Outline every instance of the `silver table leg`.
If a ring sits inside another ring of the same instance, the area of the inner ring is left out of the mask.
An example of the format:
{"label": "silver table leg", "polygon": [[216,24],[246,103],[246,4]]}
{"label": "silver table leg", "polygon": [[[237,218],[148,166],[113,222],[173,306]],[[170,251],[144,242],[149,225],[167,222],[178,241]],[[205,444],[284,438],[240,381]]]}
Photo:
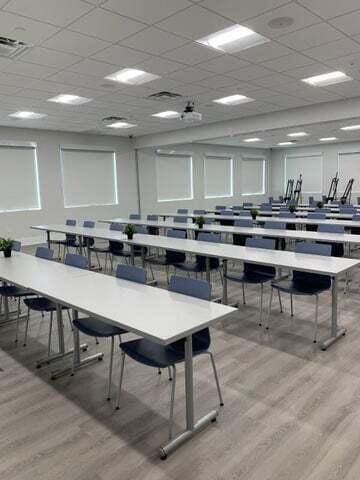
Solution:
{"label": "silver table leg", "polygon": [[51,245],[50,238],[50,231],[46,231],[47,239],[47,245],[50,250],[50,243]]}
{"label": "silver table leg", "polygon": [[346,329],[342,327],[340,329],[337,322],[338,310],[338,281],[335,276],[332,280],[332,306],[331,329],[331,336],[322,342],[321,349],[325,350],[346,334]]}
{"label": "silver table leg", "polygon": [[185,378],[186,400],[186,430],[177,435],[165,445],[160,448],[160,456],[162,459],[166,459],[168,455],[174,451],[194,436],[198,432],[210,423],[215,421],[219,413],[216,408],[195,422],[194,417],[194,405],[193,382],[193,369],[192,346],[192,336],[187,336],[185,344]]}

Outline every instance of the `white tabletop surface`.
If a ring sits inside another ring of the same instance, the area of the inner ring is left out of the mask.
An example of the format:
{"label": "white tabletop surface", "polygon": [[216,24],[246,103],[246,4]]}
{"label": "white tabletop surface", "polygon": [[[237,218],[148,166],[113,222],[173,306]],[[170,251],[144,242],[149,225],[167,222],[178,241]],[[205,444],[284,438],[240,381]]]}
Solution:
{"label": "white tabletop surface", "polygon": [[14,252],[11,258],[0,257],[0,278],[4,280],[29,289],[85,313],[99,317],[112,324],[116,325],[162,344],[167,344],[191,334],[232,313],[235,309],[231,307],[171,292],[158,288],[118,279],[114,277],[76,268],[45,260],[21,253]]}
{"label": "white tabletop surface", "polygon": [[[233,220],[239,218],[239,215],[237,215],[237,211],[234,211],[234,215],[224,215],[212,213],[208,213],[201,216],[207,219],[220,220]],[[180,217],[195,218],[200,216],[190,213],[186,214],[168,213],[159,213],[158,215],[161,217]],[[353,214],[327,213],[326,214],[326,218],[333,219],[331,218],[346,219],[352,220]],[[260,215],[275,217],[279,216],[279,210],[271,210],[269,211],[258,209],[257,208],[259,216]],[[297,211],[295,213],[297,217],[307,217],[308,213],[307,211]],[[129,220],[130,223],[133,220]]]}
{"label": "white tabletop surface", "polygon": [[252,263],[299,270],[316,273],[321,273],[336,276],[345,272],[360,264],[360,260],[303,254],[285,251],[259,249],[244,247],[223,243],[215,243],[186,239],[169,238],[164,236],[135,234],[133,240],[128,240],[127,237],[120,232],[111,231],[99,228],[70,227],[54,225],[44,225],[40,226],[32,227],[40,230],[70,233],[77,235],[91,236],[97,238],[119,241],[129,244],[140,245],[146,247],[153,247],[196,254],[210,257],[214,257],[233,260],[245,261]]}
{"label": "white tabletop surface", "polygon": [[348,228],[355,227],[360,227],[360,221],[354,221],[350,219],[322,219],[297,218],[290,218],[268,217],[260,215],[256,217],[256,222],[261,222],[261,223],[270,221],[273,222],[278,222],[290,224],[305,225],[335,224],[340,225]]}

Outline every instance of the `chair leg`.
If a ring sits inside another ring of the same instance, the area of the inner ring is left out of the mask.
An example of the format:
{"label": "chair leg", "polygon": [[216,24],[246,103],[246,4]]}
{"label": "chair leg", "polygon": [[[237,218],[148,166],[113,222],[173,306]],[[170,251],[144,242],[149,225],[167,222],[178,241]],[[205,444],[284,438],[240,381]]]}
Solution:
{"label": "chair leg", "polygon": [[73,330],[73,325],[71,316],[70,311],[68,308],[67,311],[69,323],[71,330],[72,332]]}
{"label": "chair leg", "polygon": [[278,290],[278,296],[280,309],[280,313],[283,313],[283,309],[281,297],[280,290]]}
{"label": "chair leg", "polygon": [[18,341],[18,332],[19,328],[20,312],[21,309],[20,308],[21,297],[19,297],[18,300],[17,316],[16,323],[16,330],[15,343],[19,342]]}
{"label": "chair leg", "polygon": [[30,309],[28,306],[26,322],[25,328],[24,341],[23,345],[26,346],[28,330],[29,323],[30,317]]}
{"label": "chair leg", "polygon": [[51,344],[52,336],[53,318],[53,313],[51,310],[50,315],[49,331],[48,338],[48,357],[50,357],[51,351]]}
{"label": "chair leg", "polygon": [[171,392],[170,407],[169,426],[169,437],[170,441],[172,439],[173,431],[173,420],[174,404],[175,396],[176,376],[176,368],[174,364],[173,367],[173,378]]}
{"label": "chair leg", "polygon": [[270,321],[271,311],[273,295],[273,288],[271,285],[270,297],[269,302],[269,306],[267,319],[266,330],[270,329],[269,328],[269,325]]}
{"label": "chair leg", "polygon": [[171,373],[171,369],[172,368],[168,367],[168,373],[169,381],[173,381],[171,380],[173,379]]}
{"label": "chair leg", "polygon": [[293,297],[292,293],[290,293],[290,297],[291,313],[291,317],[295,316],[294,315],[293,304]]}
{"label": "chair leg", "polygon": [[116,410],[119,410],[120,399],[122,383],[124,370],[125,356],[125,352],[123,352],[121,353],[122,357],[121,359],[120,374],[119,383],[117,395],[116,404]]}
{"label": "chair leg", "polygon": [[243,282],[242,285],[242,290],[243,298],[243,302],[244,306],[246,304],[245,291],[245,286]]}
{"label": "chair leg", "polygon": [[216,384],[217,389],[219,398],[220,406],[224,406],[223,398],[222,395],[219,381],[216,367],[214,357],[212,353],[213,352],[206,352],[209,354],[213,370]]}
{"label": "chair leg", "polygon": [[114,336],[111,337],[111,342],[110,361],[109,372],[108,391],[107,400],[110,401],[111,395],[112,377],[113,366],[114,348]]}
{"label": "chair leg", "polygon": [[262,326],[263,307],[263,293],[264,287],[263,283],[259,284],[261,285],[260,304],[260,317],[259,326]]}
{"label": "chair leg", "polygon": [[314,333],[314,338],[313,343],[317,343],[317,339],[318,323],[318,317],[319,299],[319,295],[316,295],[315,302],[315,316]]}

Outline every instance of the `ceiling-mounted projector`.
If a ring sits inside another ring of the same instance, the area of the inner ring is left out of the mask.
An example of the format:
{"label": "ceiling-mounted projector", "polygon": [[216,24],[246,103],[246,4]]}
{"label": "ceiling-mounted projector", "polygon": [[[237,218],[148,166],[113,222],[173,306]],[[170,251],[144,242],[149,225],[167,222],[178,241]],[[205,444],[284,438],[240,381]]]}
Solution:
{"label": "ceiling-mounted projector", "polygon": [[192,123],[192,122],[201,121],[202,119],[202,114],[194,110],[194,102],[189,101],[186,106],[183,113],[182,113],[180,118],[185,122]]}

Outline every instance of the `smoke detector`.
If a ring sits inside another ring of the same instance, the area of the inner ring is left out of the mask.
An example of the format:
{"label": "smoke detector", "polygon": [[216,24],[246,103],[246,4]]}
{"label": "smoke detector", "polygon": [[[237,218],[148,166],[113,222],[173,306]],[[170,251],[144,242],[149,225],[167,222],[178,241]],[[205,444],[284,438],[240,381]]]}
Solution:
{"label": "smoke detector", "polygon": [[189,101],[186,106],[183,113],[181,115],[180,119],[187,123],[191,123],[202,120],[202,114],[198,112],[195,111],[195,107],[194,103],[195,102]]}
{"label": "smoke detector", "polygon": [[32,47],[32,45],[26,43],[21,41],[0,36],[0,57],[11,58],[16,58],[20,56],[25,53],[28,49]]}

